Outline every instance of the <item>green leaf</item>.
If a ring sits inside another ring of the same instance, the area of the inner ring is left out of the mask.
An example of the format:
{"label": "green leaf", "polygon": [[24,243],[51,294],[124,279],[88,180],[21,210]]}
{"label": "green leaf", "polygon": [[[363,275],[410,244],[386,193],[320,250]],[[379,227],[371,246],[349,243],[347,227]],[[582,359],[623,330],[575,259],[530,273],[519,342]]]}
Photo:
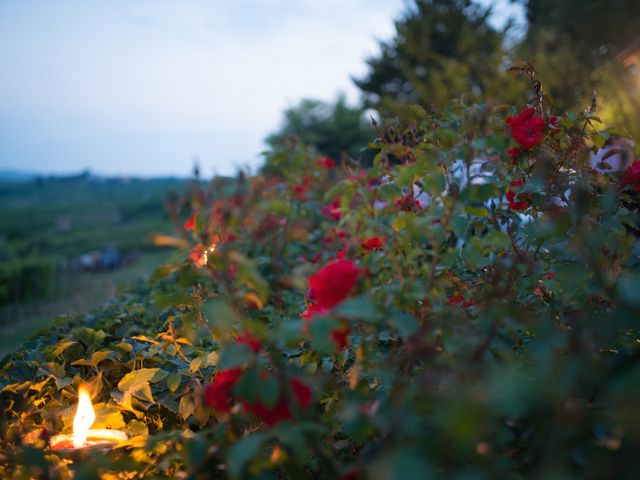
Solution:
{"label": "green leaf", "polygon": [[310,324],[310,328],[312,337],[311,342],[312,348],[323,354],[329,354],[334,353],[336,349],[336,345],[331,339],[331,332],[338,327],[338,322],[330,317],[322,316],[317,316]]}
{"label": "green leaf", "polygon": [[139,384],[147,382],[155,383],[164,379],[168,376],[169,373],[159,368],[141,368],[143,369],[134,370],[128,373],[122,378],[118,384],[118,389],[123,392],[131,391],[131,389],[136,388]]}
{"label": "green leaf", "polygon": [[77,360],[71,363],[71,365],[83,365],[88,366],[97,367],[99,363],[106,359],[113,354],[113,351],[102,350],[96,352],[92,355],[91,359],[87,360],[83,359]]}
{"label": "green leaf", "polygon": [[220,370],[224,370],[245,365],[254,359],[254,355],[253,352],[247,344],[233,344],[228,346],[224,349],[217,366]]}
{"label": "green leaf", "polygon": [[168,375],[166,379],[167,387],[171,392],[175,392],[178,388],[180,385],[182,377],[179,373],[172,373]]}
{"label": "green leaf", "polygon": [[190,362],[189,366],[189,370],[193,373],[194,373],[199,370],[202,365],[203,361],[203,357],[202,356],[198,356]]}
{"label": "green leaf", "polygon": [[260,381],[258,387],[258,394],[259,398],[264,405],[269,408],[275,406],[279,398],[280,394],[280,389],[278,380],[274,376],[269,376],[269,377]]}
{"label": "green leaf", "polygon": [[470,237],[467,241],[464,247],[464,255],[467,262],[473,266],[477,266],[480,262],[482,258],[484,246],[482,241],[477,237]]}
{"label": "green leaf", "polygon": [[225,300],[214,299],[209,301],[202,307],[203,314],[209,325],[213,330],[219,332],[225,336],[231,332],[238,321],[237,315]]}
{"label": "green leaf", "polygon": [[618,279],[618,288],[621,296],[629,303],[633,305],[640,305],[640,272],[631,273],[629,272],[623,272]]}
{"label": "green leaf", "polygon": [[380,315],[369,294],[363,294],[363,295],[346,300],[340,303],[334,310],[335,314],[351,319],[356,319],[368,321],[375,321]]}
{"label": "green leaf", "polygon": [[[148,427],[144,422],[134,419],[129,422],[126,426],[126,431],[129,437],[141,436],[146,437],[148,436]],[[116,428],[121,428],[120,426]]]}
{"label": "green leaf", "polygon": [[210,366],[216,366],[218,363],[219,359],[219,355],[217,351],[213,351],[208,354],[207,355],[205,360],[207,365]]}
{"label": "green leaf", "polygon": [[592,143],[593,142],[596,147],[601,148],[604,146],[607,139],[605,135],[600,133],[596,133],[591,136]]}
{"label": "green leaf", "polygon": [[180,417],[183,421],[187,419],[190,415],[192,415],[195,409],[195,406],[192,399],[189,395],[184,395],[180,400],[178,409]]}
{"label": "green leaf", "polygon": [[446,186],[446,178],[441,172],[437,171],[432,171],[425,177],[422,180],[424,190],[429,194],[433,196],[439,196],[444,190]]}
{"label": "green leaf", "polygon": [[460,200],[468,204],[471,204],[479,202],[483,202],[497,196],[498,192],[495,184],[491,183],[485,184],[468,184],[465,189],[461,191]]}
{"label": "green leaf", "polygon": [[96,429],[103,428],[123,429],[125,425],[124,419],[120,410],[116,405],[109,403],[98,403],[93,405],[96,416],[95,424],[91,427]]}
{"label": "green leaf", "polygon": [[487,217],[488,213],[487,209],[483,206],[479,207],[474,207],[466,205],[464,207],[464,211],[469,214],[472,215],[480,217]]}
{"label": "green leaf", "polygon": [[36,384],[31,384],[29,388],[29,390],[34,390],[32,391],[40,392],[45,385],[50,381],[52,377],[50,376],[44,380]]}
{"label": "green leaf", "polygon": [[155,383],[165,379],[169,373],[159,368],[144,368],[130,372],[123,377],[118,384],[118,388],[124,395],[124,404],[129,405],[129,397],[133,395],[141,400],[153,403],[154,402],[149,383]]}
{"label": "green leaf", "polygon": [[252,459],[257,456],[263,443],[267,440],[268,436],[265,432],[257,432],[245,437],[241,439],[229,448],[228,457],[228,465],[231,478],[241,478],[246,464]]}
{"label": "green leaf", "polygon": [[392,317],[391,321],[393,326],[398,330],[401,336],[406,338],[410,336],[418,330],[419,324],[417,320],[412,316],[406,313],[399,311],[397,311]]}
{"label": "green leaf", "polygon": [[77,344],[77,342],[76,341],[68,340],[61,340],[53,351],[52,354],[53,356],[57,356],[59,355],[65,350],[71,346]]}

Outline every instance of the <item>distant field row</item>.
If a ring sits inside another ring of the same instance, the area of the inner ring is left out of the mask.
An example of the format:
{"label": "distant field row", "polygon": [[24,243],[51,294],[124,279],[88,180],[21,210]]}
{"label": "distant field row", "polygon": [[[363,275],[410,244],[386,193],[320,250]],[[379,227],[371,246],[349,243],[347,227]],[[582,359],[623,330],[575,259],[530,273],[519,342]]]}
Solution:
{"label": "distant field row", "polygon": [[[85,284],[67,281],[80,275],[78,258],[89,252],[109,249],[121,255],[131,252],[143,253],[143,257],[158,251],[151,241],[154,233],[172,233],[175,227],[170,220],[167,206],[172,205],[174,215],[180,215],[180,201],[189,185],[189,181],[180,179],[121,180],[90,177],[46,178],[22,182],[0,182],[0,305],[19,305],[22,312],[32,311],[24,305],[62,302],[62,309],[53,309],[58,313],[64,311],[64,300],[77,294],[76,289],[84,290],[95,283],[86,279],[88,273],[84,273]],[[123,265],[124,270],[135,270],[135,265]]]}

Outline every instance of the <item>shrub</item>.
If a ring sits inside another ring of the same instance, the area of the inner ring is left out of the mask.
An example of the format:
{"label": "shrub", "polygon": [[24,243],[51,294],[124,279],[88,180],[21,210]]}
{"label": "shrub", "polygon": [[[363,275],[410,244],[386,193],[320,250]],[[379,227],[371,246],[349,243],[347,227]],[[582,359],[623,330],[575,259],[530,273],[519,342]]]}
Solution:
{"label": "shrub", "polygon": [[[101,416],[133,437],[106,458],[84,459],[81,471],[136,477],[243,478],[569,478],[634,477],[639,474],[635,456],[640,430],[636,409],[640,396],[637,318],[640,311],[640,272],[637,253],[638,199],[634,173],[600,173],[589,166],[590,157],[613,132],[602,128],[593,108],[581,113],[553,116],[543,103],[535,103],[532,109],[458,105],[404,129],[389,120],[379,127],[375,165],[367,170],[329,167],[298,145],[294,152],[275,151],[270,175],[240,179],[206,204],[199,193],[185,233],[194,244],[185,261],[160,268],[148,286],[83,319],[45,333],[21,352],[5,359],[2,368],[3,443],[2,474],[45,473],[62,476],[78,467],[43,449],[48,433],[68,428],[77,387],[82,380],[92,380]],[[23,440],[28,432],[41,439],[27,446]]]}

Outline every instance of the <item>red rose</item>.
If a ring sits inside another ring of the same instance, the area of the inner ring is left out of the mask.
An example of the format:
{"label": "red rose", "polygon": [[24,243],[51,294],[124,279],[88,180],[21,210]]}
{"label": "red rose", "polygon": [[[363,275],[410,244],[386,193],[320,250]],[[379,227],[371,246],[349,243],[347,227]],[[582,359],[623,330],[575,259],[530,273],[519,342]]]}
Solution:
{"label": "red rose", "polygon": [[397,207],[401,210],[406,211],[413,211],[422,209],[422,205],[418,200],[413,197],[413,194],[409,193],[409,194],[395,200],[393,205]]}
{"label": "red rose", "polygon": [[223,370],[217,374],[212,384],[205,389],[205,401],[208,406],[220,413],[228,413],[232,404],[231,392],[240,378],[241,372],[241,368],[233,368],[235,369]]}
{"label": "red rose", "polygon": [[193,212],[190,217],[189,219],[184,222],[183,227],[186,231],[190,231],[194,229],[195,228],[196,220],[196,214],[197,213]]}
{"label": "red rose", "polygon": [[[521,194],[519,195],[510,188],[506,193],[507,200],[511,209],[517,211],[521,211],[527,209],[529,206],[528,200],[530,199],[530,195],[526,194]],[[524,181],[521,180],[511,182],[511,187],[516,187],[524,185]],[[518,200],[515,199],[518,198]]]}
{"label": "red rose", "polygon": [[323,315],[328,313],[329,309],[318,304],[311,304],[302,314],[302,318],[305,320],[311,320],[314,316],[319,315]]}
{"label": "red rose", "polygon": [[316,160],[316,164],[326,169],[330,169],[336,166],[334,160],[329,157],[321,157],[317,159]]}
{"label": "red rose", "polygon": [[[324,315],[347,297],[355,285],[361,271],[351,260],[338,260],[327,265],[309,279],[310,286],[308,296],[314,303],[308,307],[302,315],[305,322],[312,321],[316,315]],[[349,324],[344,323],[329,334],[339,351],[347,347],[347,337],[350,331]]]}
{"label": "red rose", "polygon": [[320,212],[332,219],[337,220],[341,219],[340,204],[340,199],[336,199],[330,204],[324,207]]}
{"label": "red rose", "polygon": [[457,305],[461,303],[464,308],[467,308],[473,305],[475,305],[475,302],[473,298],[468,299],[467,301],[462,295],[458,295],[454,297],[453,297],[448,300],[449,305]]}
{"label": "red rose", "polygon": [[324,267],[309,279],[310,288],[312,289],[315,301],[320,306],[326,308],[332,308],[346,298],[355,285],[361,270],[350,260],[341,260],[332,262]]}
{"label": "red rose", "polygon": [[386,237],[381,237],[375,236],[367,239],[363,241],[362,246],[364,249],[369,251],[379,249],[385,244],[387,240]]}
{"label": "red rose", "polygon": [[339,238],[341,238],[342,239],[347,237],[348,236],[348,232],[347,231],[335,228],[333,228],[332,231],[333,234]]}
{"label": "red rose", "polygon": [[[282,392],[279,399],[274,406],[268,407],[258,400],[253,403],[243,402],[243,406],[244,410],[255,415],[268,425],[273,426],[283,421],[293,419],[291,408],[291,400],[286,392]],[[296,379],[291,379],[290,385],[295,401],[300,409],[307,409],[311,405],[312,399],[312,393],[310,388],[302,382]]]}
{"label": "red rose", "polygon": [[350,332],[349,326],[345,324],[345,325],[339,328],[334,329],[330,334],[330,338],[336,345],[337,350],[340,351],[347,347],[348,344],[347,339]]}
{"label": "red rose", "polygon": [[507,153],[509,157],[515,161],[516,160],[517,160],[522,153],[521,149],[517,147],[512,147],[507,150]]}
{"label": "red rose", "polygon": [[542,141],[545,135],[545,123],[542,117],[536,117],[534,108],[525,108],[522,112],[515,116],[507,117],[506,122],[510,129],[513,139],[522,147],[526,150],[530,149]]}
{"label": "red rose", "polygon": [[204,248],[202,244],[198,244],[191,248],[189,255],[189,259],[197,266],[202,266],[204,262],[203,263],[204,257]]}
{"label": "red rose", "polygon": [[243,334],[237,337],[237,343],[247,345],[253,352],[257,354],[260,350],[262,346],[261,341],[246,330]]}
{"label": "red rose", "polygon": [[637,192],[640,191],[640,160],[636,160],[624,171],[620,181],[620,187],[631,186],[633,190]]}
{"label": "red rose", "polygon": [[311,188],[311,178],[305,177],[302,183],[294,185],[293,189],[294,195],[296,199],[302,201],[307,200],[307,194]]}

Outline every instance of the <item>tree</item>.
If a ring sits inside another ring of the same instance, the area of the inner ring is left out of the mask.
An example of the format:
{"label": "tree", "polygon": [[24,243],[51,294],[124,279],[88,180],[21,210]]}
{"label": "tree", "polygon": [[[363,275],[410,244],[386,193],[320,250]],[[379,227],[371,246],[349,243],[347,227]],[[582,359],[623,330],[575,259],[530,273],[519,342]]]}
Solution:
{"label": "tree", "polygon": [[352,107],[348,105],[345,96],[340,94],[334,104],[318,100],[304,99],[296,106],[288,109],[284,112],[284,121],[279,131],[269,136],[266,141],[273,149],[290,139],[298,140],[317,149],[320,153],[331,157],[339,161],[343,153],[355,158],[359,157],[361,151],[375,135],[366,117],[365,110],[361,107]]}
{"label": "tree", "polygon": [[489,100],[493,98],[509,99],[521,92],[521,87],[506,74],[504,65],[505,53],[504,47],[505,31],[499,31],[491,27],[488,22],[490,10],[476,5],[470,0],[417,0],[396,23],[396,35],[390,42],[381,42],[381,55],[368,59],[369,73],[363,78],[353,80],[363,93],[366,105],[377,109],[384,115],[409,115],[410,105],[416,104],[426,108],[444,108],[453,99],[464,97],[473,99],[481,97]]}
{"label": "tree", "polygon": [[576,108],[587,103],[593,91],[597,91],[600,104],[606,105],[606,109],[598,112],[605,121],[623,126],[637,137],[640,132],[636,119],[640,116],[640,80],[632,65],[625,61],[625,52],[636,43],[636,50],[640,50],[640,2],[632,0],[522,0],[528,23],[526,36],[516,50],[518,58],[534,58],[538,71],[543,72],[541,79],[559,110]]}

